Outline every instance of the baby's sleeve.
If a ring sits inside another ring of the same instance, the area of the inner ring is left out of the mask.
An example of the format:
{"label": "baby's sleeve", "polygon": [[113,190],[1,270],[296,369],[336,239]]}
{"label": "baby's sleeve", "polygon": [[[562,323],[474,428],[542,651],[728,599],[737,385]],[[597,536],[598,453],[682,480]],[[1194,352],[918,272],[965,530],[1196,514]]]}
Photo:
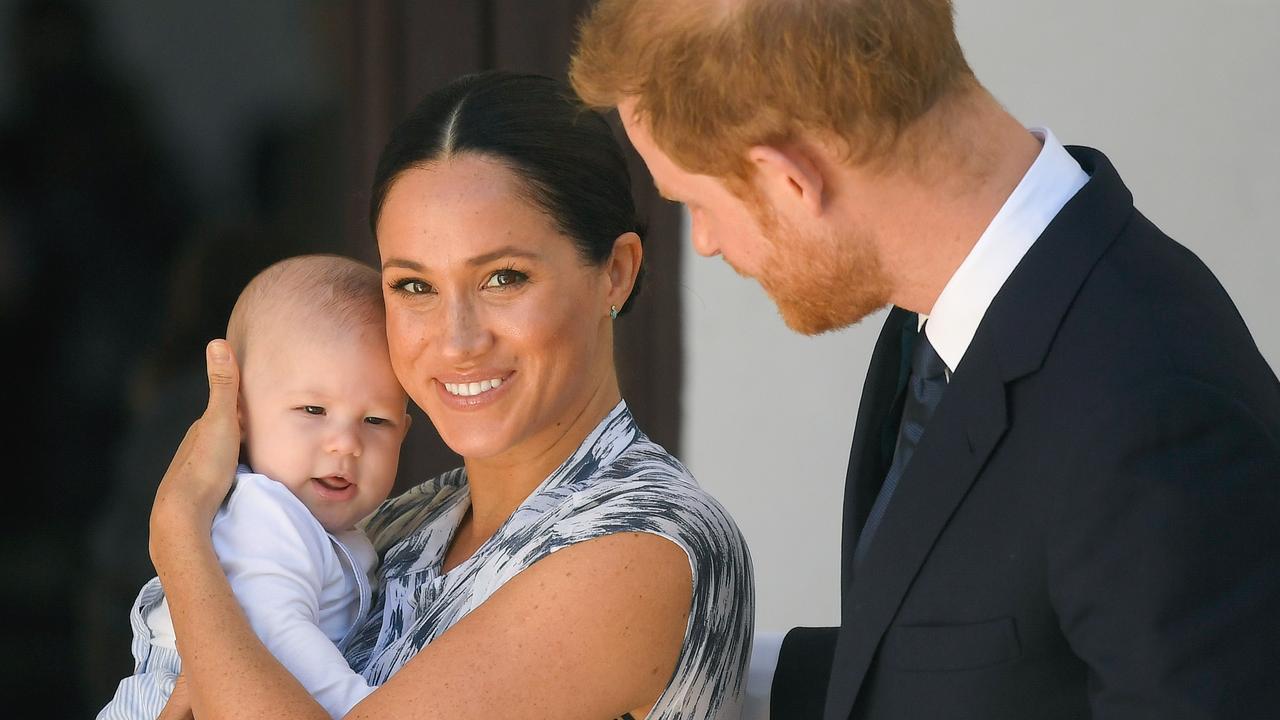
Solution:
{"label": "baby's sleeve", "polygon": [[359,674],[351,670],[336,644],[320,627],[320,610],[326,558],[333,553],[329,537],[300,502],[282,485],[258,476],[249,481],[242,475],[230,502],[213,526],[214,546],[232,588],[251,625],[267,649],[288,669],[333,718],[340,718],[373,690]]}

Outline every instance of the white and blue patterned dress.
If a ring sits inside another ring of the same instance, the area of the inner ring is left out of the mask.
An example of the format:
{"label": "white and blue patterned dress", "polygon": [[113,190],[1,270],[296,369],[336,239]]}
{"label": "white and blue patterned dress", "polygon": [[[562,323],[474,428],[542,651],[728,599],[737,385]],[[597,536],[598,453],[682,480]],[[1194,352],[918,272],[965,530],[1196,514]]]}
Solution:
{"label": "white and blue patterned dress", "polygon": [[450,541],[471,503],[464,469],[450,471],[384,503],[364,527],[382,559],[382,584],[366,622],[347,647],[346,658],[372,684],[383,684],[422,649],[477,607],[509,580],[547,555],[576,543],[616,533],[641,531],[667,538],[685,550],[692,568],[693,592],[689,620],[675,674],[648,716],[652,720],[738,718],[753,631],[754,591],[750,559],[743,537],[726,511],[696,483],[683,465],[639,431],[625,403],[619,403],[573,454],[534,491],[474,555],[446,573],[440,572]]}

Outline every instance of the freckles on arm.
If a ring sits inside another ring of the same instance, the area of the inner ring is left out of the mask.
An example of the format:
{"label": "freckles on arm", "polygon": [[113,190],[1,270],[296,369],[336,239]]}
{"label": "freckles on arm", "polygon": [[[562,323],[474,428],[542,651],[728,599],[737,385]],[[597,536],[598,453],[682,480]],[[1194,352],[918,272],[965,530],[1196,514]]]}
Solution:
{"label": "freckles on arm", "polygon": [[685,551],[662,537],[626,532],[583,542],[555,552],[516,576],[468,616],[421,651],[373,695],[357,706],[349,717],[446,718],[509,717],[517,707],[521,718],[554,718],[558,720],[601,720],[652,706],[672,677],[684,638],[692,595],[692,577]]}

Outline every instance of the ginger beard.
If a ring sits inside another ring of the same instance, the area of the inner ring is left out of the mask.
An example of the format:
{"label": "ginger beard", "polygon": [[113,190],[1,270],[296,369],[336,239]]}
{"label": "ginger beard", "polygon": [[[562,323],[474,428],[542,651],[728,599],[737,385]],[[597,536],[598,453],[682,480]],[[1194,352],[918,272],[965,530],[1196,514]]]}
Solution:
{"label": "ginger beard", "polygon": [[774,302],[785,324],[794,331],[806,335],[815,335],[852,325],[889,304],[890,286],[869,233],[851,228],[841,233],[806,234],[784,222],[764,203],[743,198],[771,250],[768,260],[754,277]]}

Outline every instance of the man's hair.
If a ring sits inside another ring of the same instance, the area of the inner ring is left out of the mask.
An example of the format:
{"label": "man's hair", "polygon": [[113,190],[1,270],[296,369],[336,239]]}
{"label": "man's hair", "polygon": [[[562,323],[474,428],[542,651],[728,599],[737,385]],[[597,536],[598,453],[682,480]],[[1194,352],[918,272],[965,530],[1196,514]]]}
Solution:
{"label": "man's hair", "polygon": [[368,327],[382,327],[386,321],[380,275],[376,270],[355,260],[335,255],[314,254],[293,257],[272,264],[253,278],[242,291],[232,311],[228,325],[227,338],[240,361],[244,362],[253,335],[265,324],[268,314],[288,314],[287,323],[315,332],[334,331],[345,333]]}
{"label": "man's hair", "polygon": [[569,73],[575,89],[590,107],[612,107],[625,98],[635,98],[637,114],[661,149],[687,171],[745,182],[753,173],[745,151],[756,144],[784,145],[806,130],[837,143],[848,162],[883,160],[895,153],[903,133],[941,99],[977,85],[956,38],[951,0],[738,0],[737,4],[707,0],[675,3],[665,0],[601,0],[583,22]]}

